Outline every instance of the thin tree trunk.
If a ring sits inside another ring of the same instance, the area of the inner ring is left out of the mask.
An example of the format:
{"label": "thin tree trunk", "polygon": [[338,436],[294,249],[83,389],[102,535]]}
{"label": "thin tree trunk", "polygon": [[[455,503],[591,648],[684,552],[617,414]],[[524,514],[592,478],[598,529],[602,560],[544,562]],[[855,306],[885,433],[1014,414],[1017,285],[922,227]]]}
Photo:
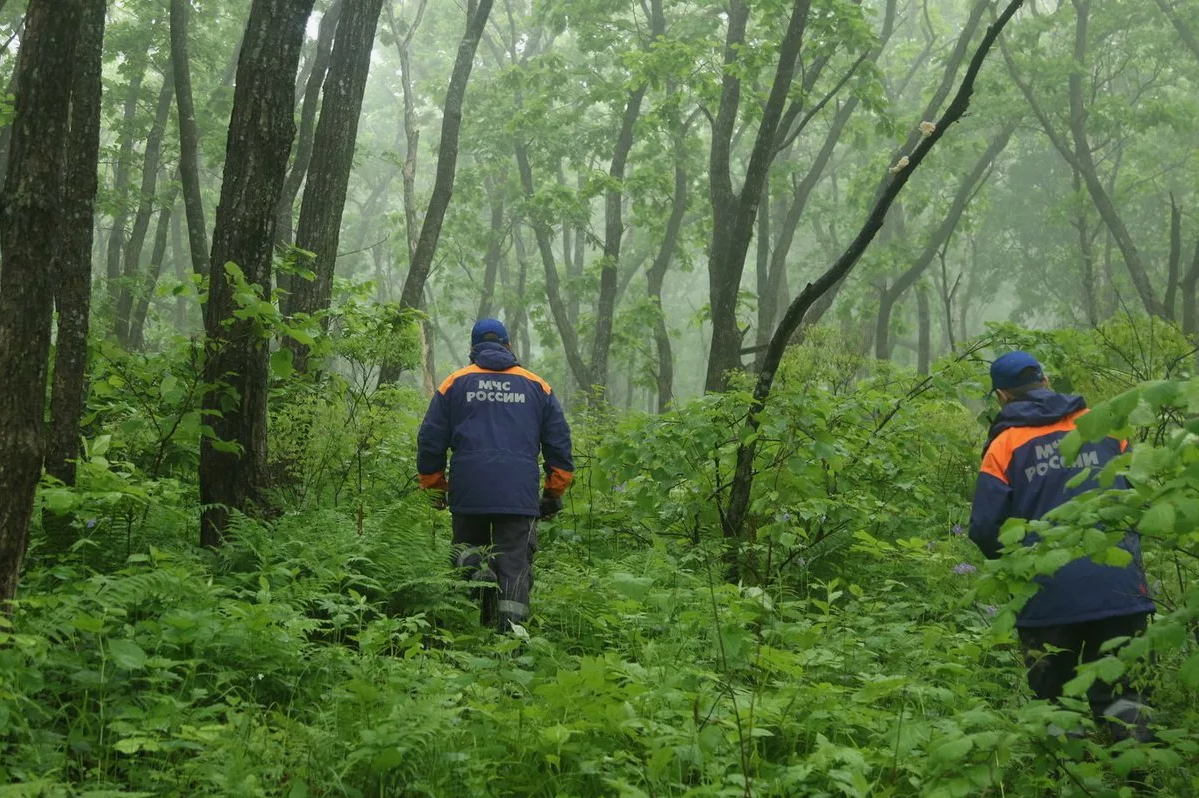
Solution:
{"label": "thin tree trunk", "polygon": [[168,234],[175,218],[175,208],[180,186],[176,180],[168,191],[159,214],[151,257],[130,323],[129,338],[129,345],[132,349],[141,350],[145,348],[145,327],[149,307],[153,298],[165,262],[168,239]]}
{"label": "thin tree trunk", "polygon": [[[98,185],[98,161],[101,123],[102,56],[105,21],[105,0],[89,0],[83,3],[71,87],[71,107],[64,178],[63,221],[59,256],[54,260],[54,301],[58,314],[54,369],[44,467],[47,474],[70,486],[76,484],[76,462],[79,452],[80,421],[85,406],[95,201]],[[74,538],[70,518],[47,513],[42,520],[52,549],[64,551]]]}
{"label": "thin tree trunk", "polygon": [[1006,147],[1014,128],[1009,125],[994,139],[980,157],[971,171],[960,183],[947,215],[918,258],[892,285],[884,289],[876,322],[875,339],[875,357],[881,360],[889,359],[891,351],[890,324],[893,307],[907,290],[913,286],[953,234],[972,197],[985,179],[995,160]]}
{"label": "thin tree trunk", "polygon": [[155,120],[147,136],[143,161],[141,186],[139,204],[125,249],[123,273],[114,322],[114,332],[119,343],[127,348],[130,344],[130,316],[134,303],[144,243],[155,208],[157,185],[163,138],[169,119],[174,90],[174,78],[168,73],[164,78],[157,104]]}
{"label": "thin tree trunk", "polygon": [[[577,330],[570,322],[562,296],[559,277],[553,253],[550,227],[543,221],[535,217],[530,222],[534,232],[545,273],[546,293],[551,312],[561,337],[567,361],[577,385],[582,390],[587,390],[592,381],[587,365],[583,360]],[[518,139],[514,145],[518,169],[526,198],[532,198],[535,194],[532,170],[524,143]]]}
{"label": "thin tree trunk", "polygon": [[624,171],[633,142],[633,131],[647,87],[643,85],[629,94],[609,171],[610,183],[605,195],[605,229],[604,252],[600,273],[600,287],[590,368],[591,385],[586,387],[593,399],[600,399],[607,389],[609,352],[611,344],[621,249],[624,231],[622,212]]}
{"label": "thin tree trunk", "polygon": [[1181,282],[1182,324],[1184,333],[1193,340],[1199,335],[1199,306],[1197,302],[1196,290],[1199,283],[1199,238],[1197,238],[1191,265]]}
{"label": "thin tree trunk", "polygon": [[[1088,225],[1085,210],[1080,209],[1076,224],[1079,235],[1080,256],[1082,260],[1084,301],[1088,324],[1093,328],[1097,326],[1099,317],[1096,300],[1095,269],[1092,235]],[[1073,170],[1073,185],[1075,196],[1080,195],[1082,190],[1082,177],[1076,166]]]}
{"label": "thin tree trunk", "polygon": [[478,0],[471,3],[468,12],[466,31],[459,46],[444,105],[441,138],[439,143],[436,175],[430,202],[425,215],[419,239],[401,295],[400,303],[403,308],[419,308],[426,280],[433,261],[446,211],[452,195],[457,164],[459,137],[462,122],[463,102],[475,55],[494,0]]}
{"label": "thin tree trunk", "polygon": [[210,272],[207,226],[201,191],[199,171],[199,135],[191,83],[188,43],[188,20],[191,0],[171,0],[170,23],[172,66],[174,72],[178,123],[180,139],[180,171],[187,223],[192,269],[197,275],[208,276]]}
{"label": "thin tree trunk", "polygon": [[[184,267],[185,257],[183,243],[182,226],[180,222],[180,214],[176,212],[172,214],[170,222],[171,230],[171,240],[172,262],[177,281],[182,285],[188,281],[188,275]],[[175,300],[174,313],[174,325],[177,332],[183,334],[187,329],[187,300],[184,292],[180,292]]]}
{"label": "thin tree trunk", "polygon": [[1070,100],[1070,131],[1073,139],[1077,163],[1098,211],[1111,231],[1124,258],[1127,270],[1147,312],[1152,316],[1166,317],[1165,308],[1156,297],[1142,256],[1110,197],[1101,185],[1086,132],[1086,114],[1082,85],[1082,73],[1087,55],[1090,0],[1074,0],[1077,17],[1073,66],[1068,80]]}
{"label": "thin tree trunk", "polygon": [[[284,187],[278,210],[277,239],[281,244],[293,244],[293,220],[295,203],[310,166],[314,148],[317,114],[321,106],[321,93],[328,76],[330,60],[344,0],[335,0],[322,17],[318,30],[315,53],[306,79],[294,157]],[[292,287],[289,275],[278,275],[280,288],[290,291]]]}
{"label": "thin tree trunk", "polygon": [[916,290],[918,330],[917,357],[918,357],[917,370],[920,375],[926,376],[930,373],[931,357],[931,310],[928,296],[927,287],[922,285]]}
{"label": "thin tree trunk", "polygon": [[1169,238],[1170,242],[1167,273],[1167,282],[1164,301],[1164,308],[1167,320],[1176,321],[1177,293],[1180,273],[1181,249],[1181,212],[1171,192],[1170,199],[1171,208],[1170,231]]}
{"label": "thin tree trunk", "polygon": [[[63,198],[71,115],[71,96],[77,60],[75,52],[85,5],[83,0],[30,0],[25,20],[25,35],[16,59],[17,81],[13,111],[11,149],[0,214],[0,245],[4,267],[0,274],[0,391],[0,531],[0,612],[10,612],[28,539],[29,525],[45,452],[44,427],[45,394],[52,326],[55,264],[65,220]],[[74,206],[70,220],[75,225],[81,221]],[[94,98],[80,98],[82,104],[98,101]],[[87,69],[93,69],[90,52]]]}
{"label": "thin tree trunk", "polygon": [[224,264],[235,263],[249,284],[256,286],[269,301],[278,204],[296,129],[294,114],[294,87],[300,51],[314,0],[253,0],[238,68],[220,202],[216,215],[211,262],[222,266],[212,269],[208,299],[205,309],[206,351],[204,379],[212,387],[203,397],[203,409],[209,414],[214,436],[202,438],[200,456],[201,546],[218,547],[228,527],[231,512],[251,512],[265,501],[267,438],[268,345],[254,319],[232,320],[237,307]]}
{"label": "thin tree trunk", "polygon": [[502,174],[497,178],[489,174],[484,181],[490,212],[490,224],[488,236],[488,245],[484,260],[485,266],[483,288],[477,315],[478,319],[491,317],[498,271],[503,252],[505,210],[504,206],[503,185],[506,181],[506,175]]}
{"label": "thin tree trunk", "polygon": [[709,282],[712,335],[705,387],[709,391],[724,390],[728,372],[741,366],[741,332],[737,324],[737,299],[758,205],[769,169],[777,151],[779,131],[803,39],[811,0],[794,0],[787,29],[779,49],[779,58],[772,87],[763,110],[741,190],[735,194],[730,170],[734,130],[741,98],[741,81],[735,71],[744,42],[749,10],[745,0],[733,0],[728,22],[720,106],[714,122],[710,159],[710,192],[713,217],[713,230],[709,253]]}
{"label": "thin tree trunk", "polygon": [[[656,312],[654,332],[658,363],[657,374],[657,407],[659,413],[664,412],[673,400],[674,363],[671,343],[662,302],[662,289],[665,277],[677,245],[688,201],[688,188],[687,177],[682,158],[682,148],[678,145],[674,177],[674,189],[671,212],[662,242],[654,261],[647,273],[647,290]],[[675,145],[681,144],[681,135]]]}
{"label": "thin tree trunk", "polygon": [[141,91],[146,69],[145,57],[139,57],[135,62],[136,66],[129,83],[123,109],[119,149],[114,173],[113,190],[118,208],[113,217],[107,245],[106,271],[107,277],[107,296],[110,307],[114,307],[118,299],[121,257],[125,242],[125,226],[128,218],[126,193],[129,185],[135,139],[133,127],[136,119]]}
{"label": "thin tree trunk", "polygon": [[[309,165],[296,239],[298,248],[313,255],[306,263],[316,277],[312,281],[293,280],[288,313],[318,314],[330,307],[341,225],[356,145],[359,122],[374,40],[383,0],[355,0],[341,15],[325,83],[320,116],[313,143],[317,156]],[[308,347],[289,339],[287,344],[293,351],[296,369],[308,370]]]}
{"label": "thin tree trunk", "polygon": [[721,520],[724,534],[729,539],[740,540],[748,513],[754,478],[754,463],[756,452],[761,413],[769,396],[777,370],[790,339],[815,301],[851,271],[882,226],[887,212],[912,175],[948,129],[966,113],[978,74],[989,51],[1005,26],[1023,4],[1023,0],[1012,0],[989,27],[970,62],[958,91],[932,133],[920,141],[911,153],[906,167],[891,175],[857,235],[845,251],[823,275],[804,289],[790,305],[772,338],[755,387],[753,397],[737,453],[735,470],[728,501]]}

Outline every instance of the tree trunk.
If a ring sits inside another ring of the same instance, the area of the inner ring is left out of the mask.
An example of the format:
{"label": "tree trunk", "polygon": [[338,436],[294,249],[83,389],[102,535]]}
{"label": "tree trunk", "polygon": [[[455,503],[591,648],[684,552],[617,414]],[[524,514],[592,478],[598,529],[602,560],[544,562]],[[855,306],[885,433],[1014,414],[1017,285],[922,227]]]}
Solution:
{"label": "tree trunk", "polygon": [[[184,266],[184,254],[182,230],[180,222],[180,213],[172,213],[170,224],[171,230],[171,242],[172,262],[176,279],[181,284],[188,282],[188,276]],[[174,314],[174,325],[177,332],[183,334],[187,330],[188,324],[187,303],[186,296],[181,291],[175,299]]]}
{"label": "tree trunk", "polygon": [[590,369],[591,385],[586,387],[593,400],[600,399],[607,389],[609,353],[611,342],[615,309],[621,247],[624,231],[622,212],[624,171],[633,142],[633,128],[638,117],[647,86],[642,86],[629,94],[609,171],[610,183],[605,195],[605,234],[603,259],[601,263],[600,288]]}
{"label": "tree trunk", "polygon": [[1167,320],[1176,321],[1177,293],[1180,273],[1181,259],[1181,212],[1171,192],[1170,198],[1171,210],[1169,242],[1170,241],[1167,272],[1167,282],[1164,301],[1164,308]]}
{"label": "tree trunk", "polygon": [[163,139],[169,118],[174,90],[174,81],[171,74],[166,74],[157,103],[155,120],[146,140],[142,171],[142,180],[138,208],[125,250],[123,272],[114,321],[114,332],[119,343],[128,348],[130,335],[130,319],[134,303],[144,243],[155,207],[158,175]]}
{"label": "tree trunk", "polygon": [[[1095,267],[1092,235],[1088,225],[1086,211],[1080,209],[1075,227],[1078,231],[1083,273],[1082,277],[1085,309],[1088,323],[1092,328],[1098,325],[1099,316],[1096,298]],[[1082,177],[1076,166],[1073,170],[1073,186],[1075,195],[1081,195],[1082,189]]]}
{"label": "tree trunk", "polygon": [[[291,168],[286,179],[278,210],[277,239],[280,244],[293,244],[293,222],[295,201],[309,169],[314,148],[317,114],[321,104],[321,92],[328,75],[330,60],[343,6],[343,0],[335,0],[322,17],[319,25],[315,51],[305,84],[301,109],[300,124]],[[289,275],[278,275],[279,286],[290,291],[292,287]],[[285,304],[289,304],[291,299],[285,298]]]}
{"label": "tree trunk", "polygon": [[726,386],[727,372],[741,367],[741,335],[736,316],[738,294],[762,190],[777,149],[779,130],[805,30],[811,0],[794,0],[787,29],[779,49],[779,58],[773,83],[762,114],[741,192],[734,193],[730,168],[734,132],[740,104],[741,81],[735,72],[744,40],[749,11],[745,0],[733,0],[728,22],[720,106],[714,122],[710,158],[713,230],[709,253],[709,281],[712,336],[705,387],[709,391],[721,391]]}
{"label": "tree trunk", "polygon": [[927,287],[922,285],[917,289],[917,304],[918,336],[917,353],[918,359],[917,370],[920,375],[926,376],[930,373],[931,359],[931,310],[928,296]]}
{"label": "tree trunk", "polygon": [[477,314],[478,319],[491,317],[498,271],[503,252],[505,210],[504,206],[503,185],[506,181],[506,175],[502,173],[498,177],[489,175],[484,180],[490,212],[490,224],[488,236],[488,245],[484,261],[485,266],[483,288]]}
{"label": "tree trunk", "polygon": [[769,396],[777,370],[789,341],[816,300],[851,271],[882,226],[887,212],[919,165],[950,127],[966,114],[978,74],[988,53],[1005,26],[1023,4],[1023,0],[1012,0],[988,28],[967,69],[957,93],[933,132],[919,142],[911,153],[907,167],[889,176],[882,191],[854,240],[828,270],[813,283],[809,283],[790,305],[771,340],[756,385],[737,453],[735,471],[728,502],[721,520],[725,538],[740,539],[749,509],[754,477],[754,462],[757,449],[757,431],[760,425],[760,415]]}
{"label": "tree trunk", "polygon": [[[341,225],[352,168],[364,93],[368,77],[375,34],[383,0],[356,0],[341,14],[324,89],[320,116],[312,146],[319,155],[309,164],[296,239],[298,248],[313,255],[304,259],[316,278],[310,281],[301,279],[292,280],[292,292],[288,306],[289,313],[316,314],[330,307]],[[286,344],[293,350],[295,366],[300,372],[308,369],[308,347],[289,339]]]}
{"label": "tree trunk", "polygon": [[[582,356],[577,330],[570,322],[562,296],[559,277],[552,248],[551,230],[544,220],[536,218],[529,220],[534,232],[544,269],[547,300],[562,341],[567,361],[578,387],[585,392],[592,383],[590,372]],[[518,139],[514,146],[518,169],[526,198],[532,198],[535,194],[532,171],[525,144]]]}
{"label": "tree trunk", "polygon": [[656,313],[654,334],[658,360],[657,379],[657,406],[659,414],[665,411],[673,400],[674,366],[672,348],[661,295],[664,279],[678,242],[687,205],[688,187],[682,152],[681,135],[676,142],[676,158],[673,195],[671,212],[662,242],[654,261],[647,273],[647,286],[649,297],[654,304]]}
{"label": "tree trunk", "polygon": [[[76,45],[86,7],[83,0],[30,0],[25,20],[25,35],[17,56],[17,80],[13,112],[11,147],[0,218],[0,247],[4,267],[0,275],[0,405],[0,611],[10,612],[28,539],[29,524],[45,451],[43,434],[47,371],[52,328],[54,274],[60,273],[55,263],[66,219],[63,206]],[[80,75],[93,68],[90,52],[86,66],[81,64]],[[78,207],[72,207],[71,222],[79,224]],[[96,102],[96,97],[81,97],[81,104]]]}
{"label": "tree trunk", "polygon": [[1014,128],[1008,126],[993,140],[978,160],[970,173],[960,183],[947,215],[918,258],[891,286],[884,289],[876,324],[875,337],[875,357],[881,360],[889,359],[891,351],[890,326],[892,309],[903,293],[912,287],[951,237],[970,201],[990,170],[995,160],[1006,147]]}
{"label": "tree trunk", "polygon": [[225,264],[237,264],[248,283],[257,287],[265,300],[270,298],[277,211],[295,131],[294,88],[299,55],[314,0],[253,0],[239,62],[221,194],[214,228],[209,295],[205,309],[206,353],[204,379],[213,388],[204,393],[203,404],[215,436],[202,439],[200,452],[201,546],[219,547],[233,511],[249,512],[263,503],[267,477],[266,463],[268,342],[253,319],[233,320],[237,306]]}
{"label": "tree trunk", "polygon": [[199,175],[199,135],[193,98],[188,47],[188,20],[191,0],[171,0],[170,17],[171,57],[174,76],[180,141],[180,172],[187,224],[192,268],[197,275],[208,276],[210,272],[208,236]]}
{"label": "tree trunk", "polygon": [[400,305],[405,308],[419,308],[425,285],[437,246],[443,221],[452,195],[456,170],[464,97],[477,49],[494,0],[477,0],[468,10],[467,27],[459,46],[444,105],[442,127],[435,182],[418,241],[401,294]]}
{"label": "tree trunk", "polygon": [[145,326],[150,306],[165,262],[169,231],[175,218],[175,209],[179,188],[177,180],[169,190],[159,214],[151,257],[130,323],[129,336],[129,346],[135,350],[143,350],[145,346]]}
{"label": "tree trunk", "polygon": [[146,69],[145,57],[137,57],[135,70],[131,77],[124,103],[119,149],[114,171],[113,192],[118,208],[114,214],[108,240],[106,265],[108,302],[110,307],[115,307],[119,293],[120,263],[125,241],[125,227],[128,216],[126,208],[135,139],[133,130]]}
{"label": "tree trunk", "polygon": [[1184,333],[1193,340],[1199,335],[1199,307],[1197,303],[1196,289],[1199,282],[1199,238],[1197,238],[1191,265],[1181,282],[1182,324]]}
{"label": "tree trunk", "polygon": [[[75,485],[80,432],[80,420],[85,406],[95,201],[98,185],[98,160],[101,124],[102,57],[105,17],[105,0],[88,0],[83,4],[71,88],[71,110],[64,179],[63,220],[59,257],[54,260],[54,301],[58,313],[55,359],[45,459],[46,473],[68,485]],[[74,541],[70,519],[51,514],[44,515],[43,524],[53,549],[63,551]]]}

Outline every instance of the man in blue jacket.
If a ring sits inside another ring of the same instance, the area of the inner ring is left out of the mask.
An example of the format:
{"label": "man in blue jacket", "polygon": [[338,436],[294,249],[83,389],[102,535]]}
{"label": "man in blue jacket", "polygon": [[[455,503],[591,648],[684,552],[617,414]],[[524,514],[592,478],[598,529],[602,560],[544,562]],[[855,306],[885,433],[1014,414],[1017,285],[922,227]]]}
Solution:
{"label": "man in blue jacket", "polygon": [[[1072,488],[1068,483],[1086,467],[1095,475],[1126,448],[1124,442],[1111,438],[1085,445],[1071,462],[1062,456],[1058,446],[1087,408],[1084,398],[1052,392],[1040,364],[1028,353],[1017,351],[1000,356],[991,366],[991,382],[1002,408],[991,428],[975,492],[970,523],[970,537],[989,559],[1001,557],[1000,529],[1008,518],[1037,519],[1074,497],[1097,486],[1095,476]],[[1139,538],[1131,530],[1120,545],[1134,556],[1128,567],[1103,566],[1085,557],[1070,562],[1050,576],[1037,578],[1040,588],[1018,614],[1017,628],[1028,666],[1028,683],[1038,699],[1055,700],[1061,696],[1064,684],[1076,675],[1076,665],[1101,658],[1100,647],[1110,639],[1142,633],[1155,606],[1149,596],[1141,564]],[[1131,733],[1140,739],[1149,739],[1145,708],[1127,681],[1110,684],[1097,679],[1087,694],[1094,715],[1119,739]],[[1114,487],[1127,488],[1122,478]]]}
{"label": "man in blue jacket", "polygon": [[[432,399],[418,435],[417,467],[422,488],[433,491],[435,504],[444,505],[447,490],[453,519],[454,564],[473,579],[498,582],[498,601],[493,611],[489,600],[483,601],[483,622],[504,630],[526,621],[532,581],[532,564],[537,545],[536,520],[551,517],[562,509],[562,496],[573,478],[570,430],[559,402],[546,381],[522,367],[511,350],[506,329],[497,319],[478,320],[471,332],[470,366],[454,372],[442,383]],[[544,481],[540,480],[539,454],[544,461]],[[453,450],[446,479],[447,450]]]}

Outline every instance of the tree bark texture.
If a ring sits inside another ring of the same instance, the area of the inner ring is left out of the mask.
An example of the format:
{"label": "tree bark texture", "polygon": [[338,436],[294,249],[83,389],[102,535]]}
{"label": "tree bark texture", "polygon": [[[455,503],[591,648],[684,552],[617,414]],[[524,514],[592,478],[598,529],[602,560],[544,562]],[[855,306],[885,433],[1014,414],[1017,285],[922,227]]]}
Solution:
{"label": "tree bark texture", "polygon": [[1167,266],[1167,278],[1164,302],[1164,309],[1167,320],[1176,321],[1177,295],[1181,264],[1181,210],[1176,203],[1172,193],[1170,199],[1171,206],[1169,244],[1169,252]]}
{"label": "tree bark texture", "polygon": [[452,195],[456,170],[464,97],[477,48],[493,4],[493,0],[478,0],[468,14],[466,30],[459,46],[444,105],[435,182],[418,241],[402,291],[400,302],[402,307],[416,309],[420,307],[426,281],[433,261],[446,211]]}
{"label": "tree bark texture", "polygon": [[648,86],[642,86],[630,93],[625,108],[608,175],[612,181],[605,194],[605,234],[603,259],[601,263],[600,286],[590,369],[591,385],[586,387],[593,399],[600,399],[607,388],[608,376],[608,359],[613,329],[621,248],[624,232],[622,209],[624,194],[623,184],[625,169],[634,138],[634,128]]}
{"label": "tree bark texture", "polygon": [[136,132],[134,128],[146,67],[145,58],[140,58],[131,77],[124,103],[119,148],[114,172],[113,189],[118,208],[113,217],[107,245],[106,268],[109,307],[115,306],[118,297],[121,256],[125,241],[125,227],[128,216],[125,197],[130,179]]}
{"label": "tree bark texture", "polygon": [[770,343],[757,380],[746,421],[746,432],[737,451],[735,471],[728,501],[721,518],[723,533],[729,539],[740,540],[745,526],[754,479],[754,461],[757,449],[757,436],[753,434],[760,427],[760,415],[769,397],[777,369],[792,335],[816,300],[851,271],[883,225],[887,212],[915,171],[950,127],[961,119],[968,109],[976,80],[988,53],[1005,26],[1023,4],[1023,0],[1011,0],[986,31],[971,60],[956,94],[931,134],[919,142],[911,153],[906,167],[889,175],[882,191],[854,240],[821,277],[806,286],[789,306]]}
{"label": "tree bark texture", "polygon": [[[84,0],[82,7],[71,88],[71,112],[66,150],[60,253],[54,261],[54,301],[58,316],[53,379],[45,458],[46,473],[69,485],[75,485],[79,451],[80,421],[85,407],[95,202],[98,185],[98,161],[101,125],[102,54],[105,25],[105,0]],[[54,550],[65,550],[74,541],[69,517],[46,516],[43,524]]]}
{"label": "tree bark texture", "polygon": [[788,26],[779,50],[779,61],[746,170],[745,180],[739,193],[734,191],[731,173],[732,142],[740,105],[741,81],[735,73],[740,50],[744,42],[749,12],[746,0],[733,0],[728,23],[720,106],[714,122],[710,155],[710,192],[713,217],[713,230],[708,256],[710,303],[712,334],[705,388],[709,391],[724,390],[728,372],[741,366],[741,333],[737,324],[736,309],[741,280],[762,190],[777,148],[778,131],[796,67],[810,7],[810,0],[794,0]]}
{"label": "tree bark texture", "polygon": [[1184,333],[1193,340],[1199,335],[1199,305],[1197,305],[1197,285],[1199,285],[1199,238],[1197,238],[1191,264],[1180,285],[1181,290],[1182,318],[1182,324]]}
{"label": "tree bark texture", "polygon": [[677,143],[678,147],[674,172],[674,188],[671,212],[662,242],[654,261],[647,273],[647,288],[649,297],[656,307],[656,313],[654,333],[658,364],[656,377],[657,387],[657,406],[659,414],[666,411],[673,399],[673,387],[674,367],[672,348],[662,300],[662,287],[680,235],[688,201],[688,179],[682,158],[681,135]]}
{"label": "tree bark texture", "polygon": [[180,173],[187,224],[192,269],[197,275],[208,276],[210,271],[207,227],[201,191],[199,172],[199,135],[191,82],[188,42],[188,29],[191,0],[171,0],[170,15],[171,47],[180,140]]}
{"label": "tree bark texture", "polygon": [[[313,60],[305,84],[301,109],[300,122],[292,165],[286,178],[278,212],[277,239],[282,244],[293,243],[293,214],[295,202],[308,171],[313,153],[317,116],[321,103],[321,93],[328,73],[330,60],[341,13],[343,9],[343,0],[335,0],[321,18]],[[280,276],[279,282],[281,287],[291,288],[291,281]]]}
{"label": "tree bark texture", "polygon": [[206,392],[202,401],[220,448],[207,436],[200,442],[201,545],[219,547],[233,511],[249,512],[263,502],[266,483],[268,341],[253,319],[235,320],[232,315],[237,308],[225,264],[237,264],[248,282],[269,299],[277,211],[295,131],[294,88],[300,50],[314,0],[253,0],[239,62],[221,193],[214,227],[209,294],[205,310],[206,354],[204,379],[212,388]]}
{"label": "tree bark texture", "polygon": [[[341,14],[324,86],[320,117],[313,142],[316,157],[309,163],[296,239],[297,248],[313,254],[300,260],[316,275],[314,280],[292,280],[292,292],[288,306],[289,313],[315,314],[330,307],[341,225],[352,168],[364,93],[369,73],[371,55],[383,0],[355,0]],[[306,371],[308,366],[308,347],[290,340],[286,343],[293,351],[297,370]]]}
{"label": "tree bark texture", "polygon": [[149,265],[143,278],[143,283],[138,292],[137,301],[130,320],[129,345],[131,349],[142,351],[145,347],[145,328],[149,307],[153,298],[164,264],[168,242],[168,234],[175,218],[175,209],[180,186],[176,180],[168,191],[160,211]]}
{"label": "tree bark texture", "polygon": [[85,6],[83,0],[30,0],[26,16],[25,35],[17,57],[17,76],[9,166],[5,178],[3,204],[0,214],[0,246],[5,266],[0,274],[0,401],[0,606],[9,611],[9,601],[15,597],[21,561],[27,546],[30,520],[45,449],[43,435],[46,384],[53,311],[53,273],[64,220],[62,200],[66,168],[76,44]]}
{"label": "tree bark texture", "polygon": [[174,80],[172,74],[166,74],[164,79],[156,107],[155,119],[146,139],[142,171],[142,178],[138,207],[125,249],[122,276],[114,321],[114,333],[122,346],[129,347],[130,321],[139,282],[139,274],[144,243],[155,208],[157,185],[163,140],[169,119],[174,92]]}
{"label": "tree bark texture", "polygon": [[917,370],[920,375],[926,376],[930,373],[931,359],[931,329],[932,325],[930,304],[926,285],[921,285],[917,290],[917,313],[918,331],[917,354]]}
{"label": "tree bark texture", "polygon": [[490,213],[490,224],[488,236],[488,245],[484,260],[485,267],[483,289],[477,314],[478,319],[491,317],[497,277],[500,261],[503,256],[503,245],[506,232],[504,225],[505,219],[505,211],[503,191],[503,185],[506,181],[506,175],[502,174],[498,176],[487,176],[484,181],[487,194]]}

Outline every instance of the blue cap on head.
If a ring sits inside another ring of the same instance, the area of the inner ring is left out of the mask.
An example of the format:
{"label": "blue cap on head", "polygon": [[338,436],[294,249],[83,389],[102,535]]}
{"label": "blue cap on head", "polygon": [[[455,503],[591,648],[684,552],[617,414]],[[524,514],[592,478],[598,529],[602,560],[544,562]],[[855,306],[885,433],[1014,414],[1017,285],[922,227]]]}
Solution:
{"label": "blue cap on head", "polygon": [[482,319],[477,322],[472,329],[471,336],[471,343],[472,347],[484,342],[493,342],[507,345],[509,341],[508,333],[503,323],[495,319]]}
{"label": "blue cap on head", "polygon": [[1022,351],[1014,351],[1003,355],[994,361],[991,366],[990,371],[992,390],[1017,388],[1022,386],[1041,381],[1045,379],[1042,366],[1032,355]]}

